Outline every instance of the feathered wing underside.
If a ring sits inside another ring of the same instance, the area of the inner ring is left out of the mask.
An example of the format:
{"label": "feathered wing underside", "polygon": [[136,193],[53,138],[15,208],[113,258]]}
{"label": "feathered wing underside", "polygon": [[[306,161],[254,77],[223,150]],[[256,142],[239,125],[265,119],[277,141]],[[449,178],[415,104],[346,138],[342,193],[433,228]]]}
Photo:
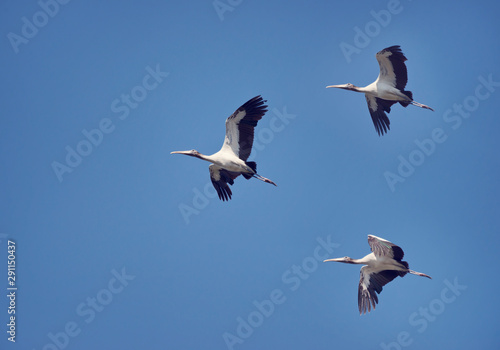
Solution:
{"label": "feathered wing underside", "polygon": [[254,137],[254,129],[257,125],[258,121],[262,118],[267,111],[267,106],[261,96],[256,96],[248,101],[236,110],[226,121],[226,134],[223,147],[229,147],[236,156],[245,161],[247,160],[250,155],[252,149]]}
{"label": "feathered wing underside", "polygon": [[358,306],[360,314],[363,314],[375,309],[376,305],[378,302],[378,298],[377,294],[380,294],[384,286],[399,276],[403,276],[407,273],[403,271],[386,270],[375,273],[367,266],[362,266],[360,273],[360,280],[358,290]]}
{"label": "feathered wing underside", "polygon": [[386,240],[372,235],[368,235],[368,242],[372,251],[376,257],[383,257],[392,258],[400,263],[404,255],[403,250],[398,246]]}
{"label": "feathered wing underside", "polygon": [[380,70],[378,81],[383,81],[401,91],[403,91],[407,83],[407,69],[405,63],[404,63],[407,59],[402,52],[400,46],[392,46],[382,50],[376,54],[376,58],[379,64]]}
{"label": "feathered wing underside", "polygon": [[223,201],[228,201],[232,197],[232,192],[229,186],[234,184],[234,180],[240,175],[240,173],[232,172],[214,164],[209,165],[210,178],[213,185],[217,192],[219,199]]}
{"label": "feathered wing underside", "polygon": [[380,136],[387,132],[390,128],[390,121],[385,112],[389,113],[393,104],[397,103],[397,101],[390,101],[381,99],[369,94],[365,94],[369,110],[373,123],[378,134]]}

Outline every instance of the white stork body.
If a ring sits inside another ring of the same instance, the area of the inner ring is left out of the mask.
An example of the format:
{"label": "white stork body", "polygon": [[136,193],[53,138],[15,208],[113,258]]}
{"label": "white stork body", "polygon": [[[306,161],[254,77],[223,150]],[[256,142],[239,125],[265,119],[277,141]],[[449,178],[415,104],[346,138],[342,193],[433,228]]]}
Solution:
{"label": "white stork body", "polygon": [[259,121],[267,111],[267,106],[260,95],[249,100],[235,111],[226,121],[226,133],[223,145],[219,151],[214,154],[208,156],[202,154],[195,150],[170,152],[173,154],[184,154],[202,159],[212,163],[209,167],[210,177],[220,199],[224,201],[231,199],[232,192],[228,185],[234,185],[234,179],[242,174],[247,180],[253,177],[276,186],[274,182],[257,174],[256,169],[256,162],[247,162],[252,149],[254,134],[254,129]]}
{"label": "white stork body", "polygon": [[433,110],[431,107],[424,105],[413,100],[412,92],[404,90],[407,83],[407,69],[404,63],[407,59],[402,52],[399,46],[392,46],[382,50],[375,55],[380,67],[380,72],[376,81],[365,87],[358,87],[352,84],[334,85],[327,86],[327,88],[338,88],[365,93],[366,98],[373,123],[378,134],[382,135],[390,129],[390,121],[385,112],[389,113],[392,105],[399,102],[404,108],[411,104],[426,109]]}
{"label": "white stork body", "polygon": [[[228,171],[237,172],[246,172],[251,173],[252,169],[242,160],[235,155],[234,153],[229,150],[223,148],[218,152],[214,154],[209,156],[205,156],[201,159],[211,162],[212,164],[211,166],[222,168]],[[179,152],[171,152],[175,154]]]}
{"label": "white stork body", "polygon": [[404,253],[400,247],[384,239],[372,235],[368,235],[368,241],[371,248],[372,252],[361,259],[354,259],[347,257],[325,260],[325,262],[330,261],[364,265],[360,271],[360,279],[358,289],[358,305],[360,314],[370,312],[373,307],[373,310],[378,302],[378,298],[377,294],[381,294],[382,287],[393,280],[398,276],[403,277],[408,273],[424,277],[432,278],[425,274],[411,270],[407,262],[402,260]]}

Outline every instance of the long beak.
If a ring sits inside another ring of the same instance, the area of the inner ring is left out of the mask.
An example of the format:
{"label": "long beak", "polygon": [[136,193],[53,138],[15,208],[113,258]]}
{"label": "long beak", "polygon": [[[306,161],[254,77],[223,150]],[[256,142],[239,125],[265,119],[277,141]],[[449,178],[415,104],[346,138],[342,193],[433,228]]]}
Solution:
{"label": "long beak", "polygon": [[332,259],[327,259],[322,262],[332,262],[330,261],[337,262],[342,262],[345,260],[342,258],[336,258]]}
{"label": "long beak", "polygon": [[329,85],[331,86],[326,86],[326,88],[345,88],[345,86],[341,85]]}
{"label": "long beak", "polygon": [[187,151],[174,151],[169,154],[186,154],[189,152]]}

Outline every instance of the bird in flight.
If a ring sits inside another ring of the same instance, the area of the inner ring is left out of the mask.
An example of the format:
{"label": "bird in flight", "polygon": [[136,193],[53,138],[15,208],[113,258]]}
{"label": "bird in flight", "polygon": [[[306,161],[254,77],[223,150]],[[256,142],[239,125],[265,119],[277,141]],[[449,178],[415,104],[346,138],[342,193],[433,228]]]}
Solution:
{"label": "bird in flight", "polygon": [[254,137],[254,129],[267,111],[267,106],[261,96],[256,96],[245,103],[235,111],[232,115],[228,117],[225,123],[226,127],[226,134],[222,148],[217,153],[210,155],[204,155],[195,150],[170,152],[173,154],[182,154],[198,158],[213,163],[209,165],[210,178],[212,183],[217,192],[219,199],[225,201],[231,199],[232,192],[229,186],[234,184],[234,180],[241,174],[245,179],[256,178],[262,181],[277,186],[274,182],[258,174],[256,162],[251,161],[247,161],[251,153]]}
{"label": "bird in flight", "polygon": [[368,104],[369,111],[376,130],[380,137],[390,129],[390,121],[386,114],[390,112],[392,105],[399,102],[404,108],[410,104],[433,111],[431,107],[414,101],[412,92],[404,90],[407,83],[407,69],[404,63],[407,59],[401,50],[400,46],[392,46],[382,50],[375,55],[380,67],[380,72],[376,81],[365,87],[358,87],[352,84],[331,85],[326,88],[339,88],[347,90],[365,93],[366,100]]}
{"label": "bird in flight", "polygon": [[402,260],[404,253],[400,247],[384,239],[372,235],[368,235],[368,242],[371,248],[371,253],[360,259],[354,259],[347,257],[323,260],[326,262],[331,261],[352,264],[361,264],[360,279],[358,289],[358,304],[360,315],[373,310],[378,302],[378,298],[377,294],[380,294],[384,286],[399,276],[403,277],[408,273],[432,279],[429,275],[411,270],[407,262]]}

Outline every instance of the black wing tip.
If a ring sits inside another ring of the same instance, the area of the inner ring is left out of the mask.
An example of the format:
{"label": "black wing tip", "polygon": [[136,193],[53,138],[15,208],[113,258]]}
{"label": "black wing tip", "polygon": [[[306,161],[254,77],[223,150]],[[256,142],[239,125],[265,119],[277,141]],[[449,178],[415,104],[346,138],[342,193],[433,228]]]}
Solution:
{"label": "black wing tip", "polygon": [[229,188],[228,191],[224,190],[223,188],[219,189],[216,188],[218,195],[219,199],[223,201],[229,201],[231,198],[232,193]]}
{"label": "black wing tip", "polygon": [[370,103],[367,98],[368,107],[372,121],[377,132],[379,136],[382,136],[390,130],[390,121],[386,113],[390,113],[392,105],[396,103],[396,101],[392,101],[384,100],[376,97],[376,110],[371,110]]}
{"label": "black wing tip", "polygon": [[218,195],[218,198],[223,201],[228,201],[231,199],[232,193],[231,189],[227,183],[233,184],[234,182],[233,180],[224,182],[225,181],[215,181],[215,180],[211,178],[212,183],[214,188],[215,188]]}
{"label": "black wing tip", "polygon": [[264,100],[262,96],[263,95],[258,95],[251,99],[252,100],[262,100],[262,102],[267,102],[267,100]]}
{"label": "black wing tip", "polygon": [[360,299],[358,303],[358,307],[359,309],[360,315],[366,314],[376,309],[376,305],[378,304],[378,298],[377,296],[374,292],[373,295],[368,291],[364,291],[360,296]]}
{"label": "black wing tip", "polygon": [[381,51],[401,51],[401,46],[399,45],[393,45],[391,46],[386,48]]}
{"label": "black wing tip", "polygon": [[382,113],[384,117],[382,118],[378,118],[372,122],[374,122],[374,124],[375,128],[379,136],[384,136],[390,129],[390,122],[388,118],[383,111]]}
{"label": "black wing tip", "polygon": [[[264,104],[268,101],[267,100],[263,100],[262,96],[259,95],[249,100],[239,107],[233,115],[234,117],[238,111],[247,111],[248,114],[246,118],[256,121],[260,120],[268,110],[268,105]],[[256,127],[256,124],[251,126]]]}
{"label": "black wing tip", "polygon": [[400,53],[402,54],[401,46],[399,45],[395,45],[388,47],[381,50],[379,53],[387,52],[396,53]]}
{"label": "black wing tip", "polygon": [[262,98],[263,97],[259,95],[255,101],[255,107],[261,108],[263,109],[267,109],[268,107],[268,105],[266,105],[267,101]]}
{"label": "black wing tip", "polygon": [[[244,105],[249,104],[265,105],[263,104],[268,102],[266,101],[268,100],[264,100],[261,95],[257,95],[259,96],[256,96],[247,101]],[[265,107],[267,108],[267,104]]]}
{"label": "black wing tip", "polygon": [[382,54],[386,52],[390,52],[392,55],[390,56],[392,56],[399,59],[403,61],[403,62],[408,60],[402,51],[400,46],[399,45],[395,45],[383,49],[376,54]]}
{"label": "black wing tip", "polygon": [[391,130],[389,129],[391,128],[386,129],[385,126],[383,129],[379,127],[375,126],[377,127],[375,127],[379,137],[386,135],[388,131],[388,129]]}

